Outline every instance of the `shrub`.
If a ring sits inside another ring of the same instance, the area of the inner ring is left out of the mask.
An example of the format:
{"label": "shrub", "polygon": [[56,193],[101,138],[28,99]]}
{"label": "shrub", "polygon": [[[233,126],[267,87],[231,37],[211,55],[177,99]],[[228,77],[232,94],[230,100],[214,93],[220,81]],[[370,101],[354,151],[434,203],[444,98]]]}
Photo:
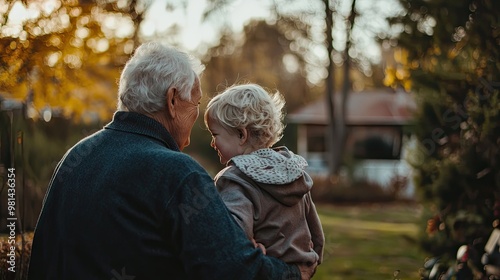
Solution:
{"label": "shrub", "polygon": [[[15,239],[15,244],[11,244],[12,240],[9,244],[9,236],[6,235],[0,236],[0,280],[22,280],[27,279],[27,275],[30,255],[31,255],[31,250],[33,235],[33,233],[28,233],[23,235],[17,235]],[[11,246],[15,247],[15,259],[8,256],[11,251]],[[9,262],[13,259],[15,264]],[[15,271],[10,271],[13,269]]]}

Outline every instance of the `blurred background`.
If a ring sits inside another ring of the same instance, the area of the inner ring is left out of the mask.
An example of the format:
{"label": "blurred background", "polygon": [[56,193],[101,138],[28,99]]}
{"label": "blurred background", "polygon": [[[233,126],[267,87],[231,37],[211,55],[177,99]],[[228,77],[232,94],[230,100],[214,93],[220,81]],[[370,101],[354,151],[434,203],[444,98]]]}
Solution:
{"label": "blurred background", "polygon": [[[201,81],[204,95],[201,108],[216,94],[232,84],[253,82],[283,94],[287,100],[284,138],[276,145],[285,145],[307,159],[315,183],[312,194],[320,213],[326,235],[325,262],[318,269],[315,279],[433,279],[425,261],[435,257],[441,267],[437,273],[457,274],[457,249],[464,244],[481,254],[491,232],[499,225],[500,155],[499,36],[500,2],[493,0],[186,0],[25,0],[21,1],[0,1],[0,109],[0,231],[7,234],[7,176],[9,168],[15,168],[20,266],[20,273],[7,275],[5,262],[0,263],[0,279],[24,279],[22,267],[29,257],[29,243],[50,178],[56,165],[68,148],[109,123],[116,108],[117,80],[126,61],[141,43],[154,40],[178,47],[200,60],[206,66]],[[209,146],[211,138],[200,117],[192,132],[191,144],[186,150],[214,176],[221,168],[216,152]],[[470,260],[471,279],[481,279],[486,273],[480,261]],[[3,251],[8,244],[0,238]]]}

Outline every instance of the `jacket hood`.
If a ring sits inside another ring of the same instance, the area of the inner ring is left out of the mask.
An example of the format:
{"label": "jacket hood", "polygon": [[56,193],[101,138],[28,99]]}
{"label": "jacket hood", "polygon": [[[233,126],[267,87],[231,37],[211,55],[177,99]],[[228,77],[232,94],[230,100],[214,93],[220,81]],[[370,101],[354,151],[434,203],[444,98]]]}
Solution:
{"label": "jacket hood", "polygon": [[304,171],[308,164],[304,158],[291,152],[285,146],[272,149],[268,148],[255,151],[249,154],[237,156],[233,157],[229,163],[236,166],[242,172],[256,182],[257,185],[283,204],[291,206],[301,201],[303,196],[311,190],[313,183],[311,177]]}

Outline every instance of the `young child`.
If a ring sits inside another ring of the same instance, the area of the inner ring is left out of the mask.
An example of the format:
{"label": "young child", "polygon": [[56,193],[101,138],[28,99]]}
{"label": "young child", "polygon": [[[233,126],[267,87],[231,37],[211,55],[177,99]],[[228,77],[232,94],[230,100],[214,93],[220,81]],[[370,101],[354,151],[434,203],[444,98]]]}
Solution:
{"label": "young child", "polygon": [[212,99],[207,106],[204,118],[205,123],[212,135],[211,145],[218,153],[221,163],[227,166],[215,176],[216,186],[223,200],[236,221],[246,233],[249,239],[264,246],[267,255],[279,258],[288,263],[322,263],[324,238],[322,227],[310,194],[313,183],[311,178],[304,170],[307,164],[304,158],[291,152],[285,147],[270,148],[282,137],[284,126],[282,122],[284,116],[282,111],[285,104],[283,96],[277,92],[271,95],[260,86],[255,84],[245,84],[232,86]]}

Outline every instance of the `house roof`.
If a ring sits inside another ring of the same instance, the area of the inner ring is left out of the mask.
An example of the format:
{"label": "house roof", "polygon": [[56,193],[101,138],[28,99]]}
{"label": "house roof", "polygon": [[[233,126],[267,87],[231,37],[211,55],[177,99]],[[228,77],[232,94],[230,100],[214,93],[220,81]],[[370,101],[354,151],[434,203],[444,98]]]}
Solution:
{"label": "house roof", "polygon": [[[348,95],[346,107],[347,108],[346,121],[346,125],[403,125],[408,123],[412,118],[415,107],[415,103],[412,94],[401,91],[395,91],[391,89],[380,89],[358,92],[352,92]],[[306,124],[319,124],[326,125],[328,122],[326,100],[323,98],[308,105],[286,116],[289,123]],[[335,98],[336,107],[340,102],[340,96],[336,93]]]}

